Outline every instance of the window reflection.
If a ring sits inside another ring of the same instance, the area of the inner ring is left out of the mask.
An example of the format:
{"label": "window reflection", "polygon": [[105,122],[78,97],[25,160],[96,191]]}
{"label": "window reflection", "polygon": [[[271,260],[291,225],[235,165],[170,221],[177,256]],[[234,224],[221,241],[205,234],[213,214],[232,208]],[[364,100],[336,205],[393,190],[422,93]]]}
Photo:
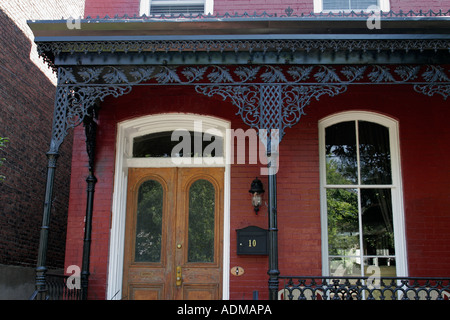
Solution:
{"label": "window reflection", "polygon": [[362,184],[392,184],[391,169],[391,160],[389,138],[389,129],[378,124],[364,121],[359,121],[358,125],[359,131],[359,145],[360,159],[361,181]]}
{"label": "window reflection", "polygon": [[330,275],[338,277],[345,276],[354,276],[358,277],[361,276],[361,259],[357,256],[348,256],[346,257],[335,257],[329,259]]}
{"label": "window reflection", "polygon": [[391,189],[385,187],[392,184],[390,140],[388,127],[367,121],[345,121],[325,128],[326,186],[327,220],[329,271],[331,275],[360,275],[370,273],[374,270],[385,275],[395,275],[396,270],[393,219],[392,198]]}
{"label": "window reflection", "polygon": [[327,183],[336,185],[351,184],[356,184],[358,180],[357,175],[356,137],[355,132],[355,121],[344,122],[328,127],[325,132],[326,136],[326,173]]}
{"label": "window reflection", "polygon": [[364,254],[367,255],[386,256],[395,254],[394,245],[393,217],[392,212],[391,189],[361,189],[361,202],[362,218],[363,232]]}
{"label": "window reflection", "polygon": [[154,180],[148,180],[141,184],[138,192],[136,230],[135,247],[135,262],[159,262],[161,258],[162,221],[163,209],[163,189],[160,183]]}
{"label": "window reflection", "polygon": [[360,246],[359,245],[359,229],[358,206],[357,189],[328,189],[327,192],[328,228],[328,234],[329,254],[334,255],[355,255]]}
{"label": "window reflection", "polygon": [[189,219],[188,242],[188,262],[214,262],[215,207],[215,189],[211,182],[201,179],[194,182],[189,189]]}

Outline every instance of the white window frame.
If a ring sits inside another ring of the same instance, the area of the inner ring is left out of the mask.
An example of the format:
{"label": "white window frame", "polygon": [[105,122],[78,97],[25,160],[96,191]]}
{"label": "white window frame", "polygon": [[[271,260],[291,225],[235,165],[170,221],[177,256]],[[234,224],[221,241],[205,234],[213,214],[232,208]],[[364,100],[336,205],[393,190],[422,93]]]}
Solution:
{"label": "white window frame", "polygon": [[178,4],[203,4],[204,2],[204,9],[205,7],[204,14],[206,15],[210,14],[213,15],[214,0],[140,0],[140,14],[141,16],[145,14],[147,16],[151,15],[150,14],[150,8],[152,3],[157,3]]}
{"label": "white window frame", "polygon": [[[326,183],[326,166],[325,143],[325,129],[330,126],[339,123],[349,121],[359,121],[359,120],[371,122],[387,127],[389,131],[391,157],[392,185],[383,186],[391,189],[393,216],[396,269],[396,273],[398,277],[408,277],[407,258],[403,197],[402,184],[401,180],[400,145],[398,127],[398,122],[392,118],[372,112],[360,111],[350,111],[329,116],[319,121],[319,135],[320,177],[321,223],[322,243],[322,272],[324,276],[330,276],[329,269],[327,206],[326,189],[332,187]],[[354,187],[361,188],[360,184],[356,185],[345,185],[345,189]],[[363,253],[359,256],[363,259]]]}
{"label": "white window frame", "polygon": [[[353,11],[348,9],[336,10],[330,10],[324,11],[323,8],[323,0],[313,0],[314,9],[314,13],[327,12],[337,12],[341,11],[348,12]],[[390,11],[390,1],[388,0],[378,0],[378,5],[381,11],[386,12]],[[366,10],[362,10],[365,11],[370,11],[374,9],[368,9]],[[361,10],[356,10],[359,11]]]}

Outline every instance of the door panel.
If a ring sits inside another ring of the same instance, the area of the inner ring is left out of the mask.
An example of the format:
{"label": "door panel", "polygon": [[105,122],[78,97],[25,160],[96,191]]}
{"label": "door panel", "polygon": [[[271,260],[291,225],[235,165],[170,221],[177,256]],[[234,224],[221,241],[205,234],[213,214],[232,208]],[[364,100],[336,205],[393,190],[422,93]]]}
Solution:
{"label": "door panel", "polygon": [[183,250],[178,250],[175,256],[175,262],[182,270],[182,284],[176,288],[176,299],[188,299],[195,296],[197,300],[202,296],[206,299],[220,299],[221,295],[222,279],[222,231],[223,209],[223,168],[184,168],[179,170],[178,177],[178,198],[177,233],[176,238],[177,248],[180,244]]}
{"label": "door panel", "polygon": [[[123,299],[148,299],[152,298],[165,299],[171,299],[171,288],[167,287],[166,281],[173,278],[173,263],[169,263],[173,258],[172,253],[166,249],[172,247],[174,242],[173,231],[173,225],[174,219],[171,214],[171,209],[176,203],[176,196],[172,191],[175,185],[176,173],[172,168],[162,168],[155,170],[130,168],[128,178],[127,210],[124,259]],[[151,218],[156,218],[159,211],[161,215],[159,240],[160,253],[158,259],[153,240],[159,238],[155,234],[156,224]],[[160,197],[146,193],[151,193],[150,185],[159,185]],[[150,202],[145,210],[145,202]],[[153,221],[153,225],[148,223]]]}
{"label": "door panel", "polygon": [[222,259],[223,181],[224,168],[129,168],[127,206],[123,293],[123,299],[220,299],[222,284]]}
{"label": "door panel", "polygon": [[196,284],[198,285],[184,285],[183,292],[183,300],[215,300],[219,299],[219,287],[216,285],[200,285]]}
{"label": "door panel", "polygon": [[130,285],[130,298],[134,300],[158,300],[162,299],[163,294],[164,290],[164,286],[162,285],[153,285],[155,286],[147,285],[140,286],[134,285]]}

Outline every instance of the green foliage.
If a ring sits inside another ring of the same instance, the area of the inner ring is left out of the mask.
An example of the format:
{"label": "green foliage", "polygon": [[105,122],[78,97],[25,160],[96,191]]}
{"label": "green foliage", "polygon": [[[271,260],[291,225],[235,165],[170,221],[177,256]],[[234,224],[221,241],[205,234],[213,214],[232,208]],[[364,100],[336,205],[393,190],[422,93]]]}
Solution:
{"label": "green foliage", "polygon": [[[347,252],[352,249],[356,249],[359,247],[358,226],[358,202],[357,191],[354,189],[347,189],[338,188],[334,189],[327,189],[328,230],[329,246],[330,254],[334,255],[339,254],[346,254],[338,251],[344,250]],[[327,178],[337,184],[347,184],[348,180],[337,170],[336,165],[333,160],[327,163]]]}
{"label": "green foliage", "polygon": [[163,189],[160,183],[154,180],[148,180],[140,186],[138,194],[138,203],[137,214],[135,256],[135,261],[140,262],[159,262],[161,258],[162,228],[163,198]]}
{"label": "green foliage", "polygon": [[215,193],[214,186],[207,180],[200,179],[196,181],[191,185],[189,193],[189,230],[188,235],[189,239],[188,262],[214,262],[214,227],[215,205]]}

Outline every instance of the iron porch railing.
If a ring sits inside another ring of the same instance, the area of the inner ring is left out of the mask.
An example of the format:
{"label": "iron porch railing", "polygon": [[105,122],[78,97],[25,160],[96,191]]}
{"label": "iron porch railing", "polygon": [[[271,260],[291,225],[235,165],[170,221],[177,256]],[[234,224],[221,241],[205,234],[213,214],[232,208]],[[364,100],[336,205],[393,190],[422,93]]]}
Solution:
{"label": "iron porch railing", "polygon": [[314,277],[280,276],[279,279],[282,285],[282,289],[278,293],[278,300],[450,300],[450,278],[397,277],[386,277],[382,278],[370,277]]}
{"label": "iron porch railing", "polygon": [[54,274],[46,274],[46,291],[42,292],[38,290],[35,291],[30,298],[30,300],[81,300],[81,289],[75,289],[77,288],[70,289],[67,285],[67,279],[70,277],[66,275]]}

